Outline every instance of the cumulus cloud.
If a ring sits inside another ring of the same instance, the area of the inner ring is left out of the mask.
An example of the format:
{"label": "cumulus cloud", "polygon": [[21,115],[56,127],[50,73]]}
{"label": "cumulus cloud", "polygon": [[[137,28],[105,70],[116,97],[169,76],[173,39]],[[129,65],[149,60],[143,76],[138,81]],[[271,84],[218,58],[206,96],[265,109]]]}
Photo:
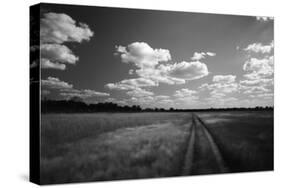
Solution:
{"label": "cumulus cloud", "polygon": [[98,96],[96,97],[100,97],[111,96],[107,93],[101,92],[98,92],[94,90],[87,89],[81,90],[73,89],[71,90],[65,90],[65,92],[60,93],[61,96],[65,96],[69,98],[74,97],[88,98]]}
{"label": "cumulus cloud", "polygon": [[213,76],[213,83],[209,84],[206,83],[201,85],[199,88],[199,89],[204,91],[205,90],[209,91],[212,98],[222,98],[228,94],[237,92],[239,88],[239,84],[235,82],[236,76],[234,75],[217,75]]}
{"label": "cumulus cloud", "polygon": [[156,66],[159,62],[171,60],[171,56],[169,50],[165,49],[154,49],[150,47],[147,43],[143,42],[135,42],[130,44],[126,47],[122,46],[116,46],[116,55],[120,55],[122,62],[127,63],[132,63],[139,68],[152,67]]}
{"label": "cumulus cloud", "polygon": [[78,57],[73,54],[73,53],[67,46],[58,44],[42,44],[40,47],[40,52],[41,58],[44,58],[54,62],[63,63],[75,64],[79,59]]}
{"label": "cumulus cloud", "polygon": [[[122,63],[131,63],[136,66],[136,70],[130,69],[129,74],[133,74],[134,73],[141,78],[152,81],[153,84],[149,84],[152,86],[158,86],[160,82],[172,85],[175,84],[183,84],[190,80],[198,79],[205,76],[209,74],[206,64],[198,61],[192,62],[169,63],[171,56],[169,50],[165,49],[154,49],[144,42],[134,42],[125,47],[126,46],[116,46],[116,52],[113,54],[120,56]],[[110,83],[105,86],[111,88],[122,90],[127,90],[131,88],[131,86],[128,87],[124,82],[126,81],[122,81],[117,83]],[[209,56],[214,56],[215,54],[211,52],[203,53]],[[140,87],[146,87],[144,86],[137,86]]]}
{"label": "cumulus cloud", "polygon": [[126,94],[130,96],[140,98],[138,97],[143,97],[150,96],[154,95],[154,93],[150,91],[145,90],[145,89],[140,88],[136,88],[132,90],[127,92]]}
{"label": "cumulus cloud", "polygon": [[121,90],[129,90],[141,87],[144,87],[157,86],[157,83],[150,79],[144,78],[136,78],[132,79],[126,79],[116,83],[109,83],[104,86],[108,88],[110,89]]}
{"label": "cumulus cloud", "polygon": [[225,95],[227,93],[232,93],[238,91],[238,84],[236,83],[215,83],[211,84],[203,84],[198,88],[202,90],[207,90],[211,91],[211,94],[217,95],[219,93],[223,95]]}
{"label": "cumulus cloud", "polygon": [[272,86],[273,84],[273,79],[271,78],[264,78],[262,79],[258,79],[242,80],[241,79],[240,84],[243,85],[251,86],[256,85],[263,85]]}
{"label": "cumulus cloud", "polygon": [[83,23],[76,23],[76,21],[72,19],[69,15],[57,13],[49,12],[51,13],[45,13],[43,17],[40,21],[40,36],[41,42],[46,43],[55,43],[60,44],[66,42],[81,42],[84,40],[90,40],[94,33],[91,30],[87,24]]}
{"label": "cumulus cloud", "polygon": [[270,92],[271,90],[267,88],[266,87],[261,85],[255,86],[250,86],[240,85],[240,89],[242,93],[247,94],[253,94],[260,93],[258,94],[263,93]]}
{"label": "cumulus cloud", "polygon": [[243,68],[244,72],[245,71],[249,73],[244,76],[250,79],[257,79],[263,77],[267,77],[273,75],[274,71],[273,66],[273,56],[269,56],[262,59],[252,58],[251,58],[244,63]]}
{"label": "cumulus cloud", "polygon": [[266,54],[264,53],[269,53],[274,49],[274,45],[273,40],[271,43],[267,45],[263,45],[262,43],[255,43],[249,44],[245,49],[244,47],[244,51],[251,52],[259,53]]}
{"label": "cumulus cloud", "polygon": [[95,96],[109,96],[109,94],[108,93],[100,92],[94,90],[88,89],[80,89],[82,90],[76,89],[73,86],[73,85],[54,77],[49,77],[46,79],[42,79],[41,82],[42,88],[44,88],[44,90],[49,89],[53,89],[57,90],[60,94],[62,96],[67,97],[67,98],[76,96],[79,97],[83,98],[87,98]]}
{"label": "cumulus cloud", "polygon": [[60,80],[60,79],[53,77],[48,77],[45,81],[44,79],[40,81],[42,82],[41,83],[43,87],[46,87],[52,89],[69,89],[73,88],[73,85],[66,82]]}
{"label": "cumulus cloud", "polygon": [[156,101],[157,100],[166,100],[170,99],[170,96],[164,95],[159,95],[154,97]]}
{"label": "cumulus cloud", "polygon": [[86,41],[90,40],[93,35],[93,33],[87,25],[83,23],[78,23],[69,16],[65,14],[51,13],[44,14],[40,21],[40,38],[41,44],[40,48],[41,60],[40,58],[41,64],[41,68],[45,69],[49,69],[66,70],[66,64],[75,64],[80,59],[66,46],[62,43],[69,42],[76,42],[80,43],[85,40]]}
{"label": "cumulus cloud", "polygon": [[215,75],[213,78],[213,82],[228,83],[230,83],[235,82],[236,76],[234,75]]}
{"label": "cumulus cloud", "polygon": [[193,57],[191,57],[191,60],[199,61],[199,60],[203,59],[207,56],[211,56],[212,57],[216,55],[216,53],[210,52],[195,52],[193,55]]}
{"label": "cumulus cloud", "polygon": [[257,16],[256,19],[256,20],[260,21],[264,21],[264,22],[272,20],[274,20],[274,18],[272,17],[261,16]]}
{"label": "cumulus cloud", "polygon": [[174,96],[178,98],[190,97],[191,96],[197,93],[197,91],[188,89],[189,88],[184,88],[176,91],[175,92]]}
{"label": "cumulus cloud", "polygon": [[183,62],[167,65],[162,65],[160,68],[166,75],[177,78],[187,80],[193,80],[201,78],[208,75],[209,73],[208,69],[205,63],[199,62],[200,61],[192,62],[187,62],[183,61]]}
{"label": "cumulus cloud", "polygon": [[66,69],[66,65],[64,64],[53,62],[47,59],[43,58],[41,58],[41,68],[46,69],[51,69],[64,70]]}

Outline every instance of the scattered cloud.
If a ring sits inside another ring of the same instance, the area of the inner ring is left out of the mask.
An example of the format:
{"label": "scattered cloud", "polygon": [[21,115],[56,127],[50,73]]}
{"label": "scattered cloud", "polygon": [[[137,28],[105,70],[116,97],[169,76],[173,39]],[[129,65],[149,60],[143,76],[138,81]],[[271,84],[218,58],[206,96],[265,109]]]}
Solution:
{"label": "scattered cloud", "polygon": [[145,89],[140,88],[136,88],[132,90],[131,90],[125,93],[128,95],[134,97],[139,97],[137,98],[142,97],[150,96],[154,95],[154,93],[150,91],[145,90]]}
{"label": "scattered cloud", "polygon": [[210,52],[195,52],[193,56],[192,58],[191,56],[191,60],[199,61],[199,60],[203,59],[207,56],[211,56],[212,57],[216,55],[216,53]]}
{"label": "scattered cloud", "polygon": [[154,67],[160,62],[166,62],[170,60],[171,60],[171,56],[169,50],[165,49],[154,49],[150,47],[147,43],[143,42],[135,42],[130,44],[126,47],[122,46],[116,46],[116,50],[115,55],[120,55],[121,59],[122,62],[127,63],[132,63],[139,68]]}
{"label": "scattered cloud", "polygon": [[133,79],[126,79],[116,83],[109,83],[104,86],[108,88],[108,89],[117,90],[130,90],[141,87],[148,87],[155,86],[158,84],[152,80],[145,78],[135,78]]}
{"label": "scattered cloud", "polygon": [[60,14],[51,12],[44,14],[40,21],[40,39],[41,43],[40,48],[41,60],[40,58],[41,64],[41,68],[45,69],[49,69],[66,70],[66,64],[75,64],[80,59],[66,46],[62,43],[71,42],[76,42],[80,43],[85,40],[85,41],[89,41],[94,34],[86,24],[82,23],[78,23],[69,16],[65,14]]}
{"label": "scattered cloud", "polygon": [[273,75],[274,71],[274,60],[273,56],[268,56],[262,59],[252,58],[251,58],[245,62],[243,66],[243,70],[247,72],[244,76],[249,79],[257,79],[270,76]]}
{"label": "scattered cloud", "polygon": [[86,89],[82,90],[73,89],[69,90],[63,90],[66,92],[61,92],[60,95],[63,96],[70,98],[73,97],[89,98],[92,97],[103,97],[110,96],[110,94],[102,92],[98,92],[94,90]]}
{"label": "scattered cloud", "polygon": [[56,13],[50,12],[44,14],[43,18],[41,18],[40,23],[40,36],[41,42],[46,43],[55,43],[60,44],[66,42],[77,42],[81,43],[84,40],[88,41],[92,37],[94,33],[91,30],[87,24],[79,22],[79,24],[68,15],[61,13]]}
{"label": "scattered cloud", "polygon": [[245,80],[241,80],[240,83],[242,85],[250,86],[255,85],[265,85],[269,86],[273,85],[273,79],[271,78],[262,78],[264,79],[260,78],[262,79],[255,79]]}
{"label": "scattered cloud", "polygon": [[75,64],[79,59],[78,57],[73,54],[73,53],[67,46],[58,44],[42,44],[40,47],[40,54],[42,58],[48,59],[51,61],[55,62],[64,63]]}
{"label": "scattered cloud", "polygon": [[253,85],[255,86],[250,86],[240,85],[240,91],[245,94],[249,94],[260,93],[264,93],[272,91],[264,86],[258,85],[259,86]]}
{"label": "scattered cloud", "polygon": [[66,82],[60,80],[60,79],[53,77],[49,77],[45,80],[43,80],[45,79],[41,80],[42,87],[50,88],[51,89],[72,89],[73,87],[73,85]]}
{"label": "scattered cloud", "polygon": [[[249,98],[255,98],[264,95],[270,96],[273,92],[273,85],[274,63],[274,59],[273,55],[268,55],[273,52],[274,45],[272,40],[271,43],[267,45],[264,45],[260,43],[254,43],[249,45],[243,50],[249,53],[246,61],[243,65],[243,69],[246,73],[242,76],[246,79],[240,80],[239,85],[239,91],[244,94],[248,95]],[[267,21],[268,17],[262,17],[258,19],[263,21]],[[255,99],[254,102],[258,102]],[[264,97],[267,98],[269,97]]]}
{"label": "scattered cloud", "polygon": [[226,83],[231,83],[235,82],[236,76],[234,75],[215,75],[213,78],[213,82]]}
{"label": "scattered cloud", "polygon": [[257,16],[256,19],[256,20],[266,22],[267,21],[274,20],[274,18],[272,17],[261,16]]}
{"label": "scattered cloud", "polygon": [[201,78],[208,75],[209,73],[208,69],[205,63],[199,62],[200,61],[191,62],[187,62],[183,61],[183,62],[172,64],[164,65],[160,65],[159,69],[163,72],[163,74],[168,76],[180,79],[189,80],[193,80]]}
{"label": "scattered cloud", "polygon": [[197,93],[197,91],[188,89],[189,88],[184,88],[176,91],[175,92],[174,96],[178,98],[182,98],[189,97]]}
{"label": "scattered cloud", "polygon": [[[131,75],[135,73],[138,78],[130,79],[126,79],[116,83],[109,83],[104,86],[110,89],[121,90],[134,90],[137,88],[159,86],[159,83],[163,83],[171,85],[178,84],[185,84],[189,80],[193,80],[201,78],[209,74],[208,69],[206,64],[198,61],[190,62],[170,63],[171,57],[169,50],[165,49],[154,49],[144,42],[135,42],[125,46],[116,46],[116,51],[113,55],[120,56],[122,63],[130,63],[134,65],[137,69],[130,69],[129,74]],[[216,54],[211,52],[207,52],[203,54],[210,56],[214,56]]]}
{"label": "scattered cloud", "polygon": [[41,84],[43,89],[42,91],[48,89],[53,89],[58,91],[60,95],[68,98],[76,96],[79,97],[83,98],[87,98],[96,96],[101,97],[106,96],[110,96],[110,94],[89,89],[84,89],[78,90],[80,89],[75,89],[72,84],[70,84],[64,81],[62,81],[58,78],[53,77],[49,77],[46,79],[41,80]]}
{"label": "scattered cloud", "polygon": [[249,44],[245,49],[244,47],[244,51],[258,53],[263,53],[261,54],[269,53],[274,49],[274,45],[273,40],[271,43],[267,45],[263,45],[262,43],[255,43]]}
{"label": "scattered cloud", "polygon": [[216,75],[214,76],[213,77],[213,83],[209,84],[206,83],[201,85],[199,88],[199,89],[204,91],[205,90],[210,91],[212,98],[221,98],[225,96],[226,94],[230,94],[234,93],[238,91],[239,87],[238,83],[236,83],[235,78],[236,80],[236,76],[232,75]]}
{"label": "scattered cloud", "polygon": [[51,69],[64,70],[66,69],[66,65],[64,64],[53,62],[47,59],[43,58],[41,58],[41,68],[44,69]]}

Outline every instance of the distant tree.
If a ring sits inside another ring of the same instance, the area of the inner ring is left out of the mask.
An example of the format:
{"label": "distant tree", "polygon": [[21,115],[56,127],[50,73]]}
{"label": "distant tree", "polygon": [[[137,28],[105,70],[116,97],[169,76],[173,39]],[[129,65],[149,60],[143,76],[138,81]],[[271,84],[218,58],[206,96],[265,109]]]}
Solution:
{"label": "distant tree", "polygon": [[84,101],[81,97],[75,96],[73,98],[72,96],[69,100],[69,101],[74,102],[84,102]]}

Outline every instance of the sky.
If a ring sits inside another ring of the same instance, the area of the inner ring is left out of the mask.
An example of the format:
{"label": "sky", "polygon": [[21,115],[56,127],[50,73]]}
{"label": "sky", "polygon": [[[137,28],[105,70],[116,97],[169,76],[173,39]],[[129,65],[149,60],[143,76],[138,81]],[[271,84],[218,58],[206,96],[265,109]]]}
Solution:
{"label": "sky", "polygon": [[[150,107],[191,109],[198,108],[216,108],[239,107],[273,106],[274,56],[273,17],[242,16],[165,11],[85,6],[79,6],[48,4],[41,4],[40,19],[40,45],[41,91],[42,98],[57,100],[68,99],[76,96],[82,98],[86,103],[112,102],[122,105],[139,105],[144,108]],[[36,61],[32,67],[36,65]]]}

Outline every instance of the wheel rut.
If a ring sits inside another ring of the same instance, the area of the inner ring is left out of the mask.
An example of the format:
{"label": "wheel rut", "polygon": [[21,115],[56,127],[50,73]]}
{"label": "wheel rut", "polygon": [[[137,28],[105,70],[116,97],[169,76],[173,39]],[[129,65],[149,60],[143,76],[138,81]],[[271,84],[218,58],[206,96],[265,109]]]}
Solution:
{"label": "wheel rut", "polygon": [[212,135],[204,122],[200,117],[193,113],[192,116],[192,124],[190,130],[190,134],[189,139],[187,143],[187,148],[181,172],[181,175],[192,175],[207,174],[226,173],[229,171],[224,160],[222,155]]}

